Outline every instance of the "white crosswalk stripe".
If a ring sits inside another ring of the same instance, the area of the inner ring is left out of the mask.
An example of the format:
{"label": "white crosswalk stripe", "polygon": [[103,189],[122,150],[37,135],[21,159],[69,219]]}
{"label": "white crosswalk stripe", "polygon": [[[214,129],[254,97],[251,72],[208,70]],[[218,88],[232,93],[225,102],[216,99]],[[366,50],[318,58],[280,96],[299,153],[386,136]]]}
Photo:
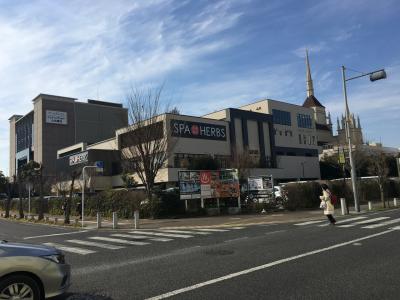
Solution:
{"label": "white crosswalk stripe", "polygon": [[145,239],[148,240],[153,241],[166,242],[171,241],[174,239],[164,238],[155,238],[148,236],[138,235],[120,234],[111,234],[111,236],[127,238],[133,239],[137,239],[141,240]]}
{"label": "white crosswalk stripe", "polygon": [[346,228],[364,224],[372,223],[386,219],[390,218],[388,217],[380,217],[378,218],[370,219],[362,221],[356,222],[350,224],[340,225],[336,226],[339,227]]}
{"label": "white crosswalk stripe", "polygon": [[316,221],[310,221],[296,224],[293,224],[297,226],[302,226],[314,224],[318,223],[325,222],[325,220],[318,220]]}
{"label": "white crosswalk stripe", "polygon": [[243,229],[246,227],[229,227],[229,229],[240,230],[238,229]]}
{"label": "white crosswalk stripe", "polygon": [[148,245],[150,243],[144,242],[130,241],[121,239],[105,237],[101,237],[97,236],[95,237],[89,237],[89,239],[99,240],[103,241],[119,243],[121,244],[136,245],[140,246],[144,245]]}
{"label": "white crosswalk stripe", "polygon": [[145,231],[132,231],[128,233],[130,233],[142,235],[150,235],[166,237],[186,238],[190,238],[194,236],[190,235],[174,234],[173,234],[157,232]]}
{"label": "white crosswalk stripe", "polygon": [[367,226],[361,228],[368,229],[372,229],[382,227],[388,225],[394,224],[396,223],[400,223],[400,218],[396,219],[395,219],[387,221],[380,223]]}
{"label": "white crosswalk stripe", "polygon": [[86,249],[75,247],[71,247],[65,246],[61,244],[56,243],[52,243],[48,242],[49,243],[43,243],[44,245],[51,246],[55,247],[63,251],[77,254],[84,255],[96,253],[96,251]]}
{"label": "white crosswalk stripe", "polygon": [[204,235],[208,235],[212,233],[208,232],[198,232],[194,231],[178,230],[166,230],[162,229],[159,231],[169,233],[187,234],[193,234]]}
{"label": "white crosswalk stripe", "polygon": [[66,240],[66,242],[71,243],[82,245],[97,247],[105,249],[114,250],[125,248],[124,246],[120,246],[108,244],[96,242],[89,241],[83,240],[77,240],[73,239],[75,240]]}
{"label": "white crosswalk stripe", "polygon": [[[366,219],[366,217],[356,217],[354,218],[346,219],[339,221],[336,222],[336,225],[346,223],[353,221],[364,219]],[[330,225],[328,222],[327,224],[317,225],[320,227],[325,227]]]}
{"label": "white crosswalk stripe", "polygon": [[200,229],[193,229],[197,231],[212,232],[225,232],[230,231],[226,229],[222,229],[208,228],[200,228],[202,229],[198,228]]}

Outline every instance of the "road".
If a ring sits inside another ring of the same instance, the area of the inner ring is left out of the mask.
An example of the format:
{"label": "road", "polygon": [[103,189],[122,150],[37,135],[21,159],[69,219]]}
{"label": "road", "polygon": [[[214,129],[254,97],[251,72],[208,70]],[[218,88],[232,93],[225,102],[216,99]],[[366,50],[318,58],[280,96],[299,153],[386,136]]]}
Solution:
{"label": "road", "polygon": [[56,299],[163,299],[169,297],[173,299],[385,299],[399,299],[400,231],[400,209],[341,217],[335,226],[328,225],[325,219],[309,222],[257,225],[241,227],[222,227],[143,230],[97,230],[83,231],[38,225],[28,225],[0,220],[0,238],[13,241],[54,245],[65,251],[67,261],[72,265],[73,284],[68,295]]}

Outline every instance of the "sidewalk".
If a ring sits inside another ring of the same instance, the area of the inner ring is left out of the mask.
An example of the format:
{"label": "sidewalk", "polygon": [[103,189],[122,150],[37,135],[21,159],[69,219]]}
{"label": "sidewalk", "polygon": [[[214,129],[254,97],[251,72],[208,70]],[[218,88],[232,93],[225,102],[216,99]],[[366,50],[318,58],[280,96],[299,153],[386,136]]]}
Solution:
{"label": "sidewalk", "polygon": [[[318,220],[325,219],[323,211],[319,209],[313,210],[291,211],[272,212],[268,213],[229,215],[206,217],[185,218],[175,219],[140,219],[139,226],[140,229],[171,228],[218,227],[224,227],[245,226],[254,225],[299,222]],[[118,229],[130,229],[134,228],[134,219],[120,219],[118,222]],[[50,216],[45,214],[49,221],[48,224],[63,226],[64,216]],[[90,217],[85,217],[85,229],[97,229],[97,225],[96,218]],[[108,219],[102,219],[102,229],[112,229],[112,220]],[[368,212],[368,205],[361,205],[361,213],[354,212],[354,208],[350,208],[350,215],[364,213]],[[81,221],[75,216],[71,216],[71,225],[81,226]],[[335,210],[335,215],[340,218],[341,212],[340,208]],[[18,212],[12,212],[12,216]],[[55,218],[57,218],[57,224],[55,224]]]}

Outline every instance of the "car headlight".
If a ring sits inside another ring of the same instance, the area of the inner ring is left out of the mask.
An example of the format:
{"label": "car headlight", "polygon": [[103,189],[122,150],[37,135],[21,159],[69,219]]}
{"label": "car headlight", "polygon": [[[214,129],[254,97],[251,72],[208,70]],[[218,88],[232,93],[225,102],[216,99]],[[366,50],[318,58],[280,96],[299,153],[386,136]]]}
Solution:
{"label": "car headlight", "polygon": [[49,260],[58,264],[65,264],[65,258],[63,254],[56,254],[52,255],[42,256],[42,258]]}

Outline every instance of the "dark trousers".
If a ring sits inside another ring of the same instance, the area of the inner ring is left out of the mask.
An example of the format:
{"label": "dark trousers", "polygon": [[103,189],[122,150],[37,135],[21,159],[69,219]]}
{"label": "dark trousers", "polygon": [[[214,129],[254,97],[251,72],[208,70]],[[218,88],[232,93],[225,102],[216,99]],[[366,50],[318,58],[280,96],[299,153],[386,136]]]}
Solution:
{"label": "dark trousers", "polygon": [[336,221],[334,217],[330,214],[327,215],[327,216],[329,220],[332,224],[336,223]]}

